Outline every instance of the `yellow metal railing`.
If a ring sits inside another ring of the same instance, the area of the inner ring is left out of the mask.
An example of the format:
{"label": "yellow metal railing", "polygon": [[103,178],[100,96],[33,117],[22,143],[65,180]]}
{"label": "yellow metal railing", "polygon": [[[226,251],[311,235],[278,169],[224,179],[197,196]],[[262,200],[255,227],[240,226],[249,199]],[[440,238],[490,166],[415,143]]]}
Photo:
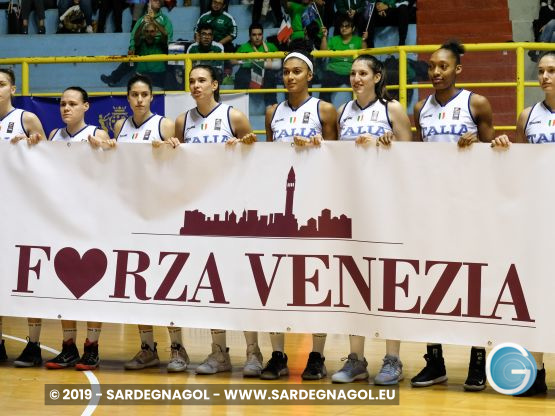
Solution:
{"label": "yellow metal railing", "polygon": [[[60,95],[55,93],[39,93],[32,94],[30,90],[30,64],[96,63],[122,62],[183,61],[186,75],[192,67],[192,61],[258,59],[281,58],[285,56],[285,52],[275,52],[263,53],[255,52],[253,53],[203,53],[191,55],[185,54],[134,56],[56,57],[0,58],[0,65],[21,65],[21,78],[22,82],[21,95],[49,96]],[[467,52],[488,52],[495,51],[514,52],[516,56],[516,73],[514,82],[489,82],[459,83],[458,86],[467,88],[488,87],[514,87],[516,91],[516,115],[520,114],[524,107],[525,87],[537,87],[538,83],[534,81],[525,81],[524,55],[526,50],[538,50],[542,51],[555,49],[554,44],[546,43],[532,43],[517,42],[507,43],[464,44]],[[407,76],[407,59],[409,53],[430,53],[438,49],[440,45],[409,45],[359,50],[337,51],[312,51],[313,58],[342,57],[348,56],[355,57],[361,54],[386,55],[399,54],[399,85],[388,85],[388,89],[399,90],[399,100],[403,107],[407,108],[407,90],[412,89],[432,88],[432,84],[409,84]],[[258,93],[283,92],[287,90],[283,89],[223,89],[220,93]],[[351,88],[309,88],[310,92],[325,91],[333,92],[342,91],[351,91]],[[496,126],[496,130],[514,130],[516,126]],[[188,77],[184,76],[184,91],[190,91]],[[91,92],[91,95],[106,95],[106,92]]]}

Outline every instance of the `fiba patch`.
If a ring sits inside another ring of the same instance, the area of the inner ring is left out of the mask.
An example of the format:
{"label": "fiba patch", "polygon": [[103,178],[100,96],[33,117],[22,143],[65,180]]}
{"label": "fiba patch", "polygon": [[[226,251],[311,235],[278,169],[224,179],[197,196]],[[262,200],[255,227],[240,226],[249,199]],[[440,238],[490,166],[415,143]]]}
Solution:
{"label": "fiba patch", "polygon": [[379,113],[378,111],[372,111],[371,117],[371,121],[377,121]]}
{"label": "fiba patch", "polygon": [[10,122],[9,124],[8,122],[7,133],[12,133],[13,131],[14,126],[14,122]]}
{"label": "fiba patch", "polygon": [[452,119],[455,120],[459,120],[460,112],[461,111],[460,107],[455,107],[453,111]]}
{"label": "fiba patch", "polygon": [[143,140],[149,140],[150,134],[151,134],[151,130],[146,130],[144,135]]}
{"label": "fiba patch", "polygon": [[308,124],[310,117],[310,112],[304,112],[302,123],[304,124]]}
{"label": "fiba patch", "polygon": [[215,122],[214,129],[217,130],[221,130],[222,120],[220,119],[216,119]]}

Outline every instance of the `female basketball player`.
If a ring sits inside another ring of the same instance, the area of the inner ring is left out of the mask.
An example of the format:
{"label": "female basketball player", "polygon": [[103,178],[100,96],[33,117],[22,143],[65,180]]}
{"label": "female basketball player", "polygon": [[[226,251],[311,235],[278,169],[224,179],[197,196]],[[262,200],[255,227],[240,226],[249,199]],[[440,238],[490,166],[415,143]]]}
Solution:
{"label": "female basketball player", "polygon": [[[338,126],[340,140],[354,140],[358,143],[372,143],[390,145],[392,140],[411,141],[411,133],[410,120],[400,103],[389,98],[386,91],[385,69],[382,63],[372,55],[361,55],[354,60],[350,74],[350,80],[351,86],[356,95],[356,99],[344,104],[339,110]],[[332,377],[332,381],[338,383],[347,383],[368,378],[367,362],[364,356],[364,336],[350,335],[350,352],[342,369],[335,373]],[[396,340],[386,340],[386,353],[381,370],[375,378],[374,383],[380,385],[391,385],[396,384],[403,379],[402,368],[402,363],[399,358],[400,342]]]}
{"label": "female basketball player", "polygon": [[[534,105],[523,110],[519,116],[517,123],[517,133],[516,142],[536,144],[547,143],[555,143],[555,125],[552,121],[555,117],[555,51],[547,51],[542,55],[538,61],[538,80],[544,93],[544,100]],[[518,396],[530,396],[547,393],[546,376],[543,361],[543,353],[535,352],[531,352],[536,361],[538,368],[537,376],[533,385],[525,392]],[[506,134],[493,139],[492,146],[508,147],[510,142]]]}
{"label": "female basketball player", "polygon": [[[288,94],[287,100],[269,107],[266,112],[265,124],[267,141],[284,142],[292,142],[299,146],[320,144],[322,140],[337,140],[337,113],[332,104],[310,96],[308,90],[309,84],[313,77],[314,67],[309,53],[299,49],[288,54],[283,60],[283,81]],[[262,379],[277,379],[281,376],[289,374],[287,363],[288,358],[284,351],[284,333],[272,332],[270,336],[273,350],[272,357],[268,362],[261,375]],[[309,355],[306,367],[302,375],[303,379],[310,380],[321,379],[327,375],[323,353],[327,334],[319,333],[313,335],[313,349]]]}
{"label": "female basketball player", "polygon": [[[196,103],[196,107],[178,116],[176,120],[175,135],[186,143],[234,143],[241,142],[249,144],[257,140],[248,120],[244,114],[228,105],[219,102],[219,77],[216,69],[208,65],[195,65],[189,75],[191,94]],[[226,330],[211,329],[212,343],[212,352],[196,369],[196,374],[214,374],[220,372],[231,371],[231,364],[226,341]],[[258,344],[258,336],[256,332],[244,331],[247,347],[247,358],[243,371],[243,376],[258,376],[262,368],[262,356]]]}
{"label": "female basketball player", "polygon": [[[46,138],[41,122],[34,113],[14,108],[12,104],[12,98],[16,92],[15,80],[15,76],[12,69],[0,68],[0,140],[10,140],[13,144],[21,140],[26,140],[29,145],[33,145]],[[14,365],[18,367],[30,367],[43,364],[39,342],[41,326],[41,319],[28,318],[29,334],[29,341],[20,356],[14,361]],[[6,361],[7,357],[4,342],[2,338],[2,319],[0,316],[0,361]]]}
{"label": "female basketball player", "polygon": [[[63,128],[54,129],[49,136],[49,140],[67,142],[89,142],[94,146],[108,141],[110,136],[104,131],[94,126],[85,124],[85,114],[89,107],[88,93],[80,87],[73,86],[68,88],[64,91],[60,100],[60,110],[62,119],[65,124]],[[46,363],[47,369],[60,369],[74,366],[79,370],[93,370],[97,368],[99,363],[98,344],[102,324],[97,322],[87,322],[87,336],[84,346],[84,353],[81,358],[75,343],[77,334],[76,321],[62,320],[63,339],[62,350],[60,354]]]}
{"label": "female basketball player", "polygon": [[[152,83],[149,77],[141,75],[135,75],[127,83],[127,98],[133,114],[130,118],[118,120],[114,127],[115,140],[119,142],[140,143],[151,143],[156,146],[167,142],[175,148],[179,145],[179,141],[173,137],[175,125],[173,121],[165,117],[151,113],[151,107],[154,97],[152,91]],[[125,368],[129,370],[141,369],[159,365],[159,358],[153,334],[153,327],[149,325],[138,325],[141,344],[141,350],[129,361],[124,364]],[[181,327],[168,327],[171,345],[170,359],[167,366],[168,372],[178,372],[185,371],[190,361],[183,344]]]}
{"label": "female basketball player", "polygon": [[[464,47],[457,42],[453,41],[443,45],[430,56],[428,74],[435,90],[434,94],[416,104],[414,110],[414,115],[417,133],[416,140],[431,142],[456,142],[461,147],[466,147],[477,141],[491,142],[494,135],[491,106],[486,98],[455,86],[456,78],[462,71],[460,56],[464,53]],[[411,380],[411,384],[416,387],[424,387],[443,382],[447,380],[441,344],[428,344],[427,353],[424,357],[427,363],[424,369]],[[481,347],[472,347],[468,375],[464,385],[465,390],[472,391],[479,391],[485,389],[486,376],[485,369],[485,349]]]}

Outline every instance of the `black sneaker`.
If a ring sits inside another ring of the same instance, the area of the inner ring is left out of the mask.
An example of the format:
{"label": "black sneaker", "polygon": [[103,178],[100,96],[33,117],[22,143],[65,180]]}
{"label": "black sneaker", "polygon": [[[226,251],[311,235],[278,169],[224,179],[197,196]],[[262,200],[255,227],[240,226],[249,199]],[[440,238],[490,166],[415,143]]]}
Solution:
{"label": "black sneaker", "polygon": [[111,76],[106,75],[102,74],[100,77],[101,81],[108,85],[108,86],[113,87],[115,86],[115,82],[114,81],[111,77]]}
{"label": "black sneaker", "polygon": [[447,381],[446,371],[442,354],[441,344],[427,346],[427,354],[423,355],[426,361],[426,365],[416,376],[411,379],[411,385],[414,387],[424,387],[429,386]]}
{"label": "black sneaker", "polygon": [[326,367],[324,363],[325,359],[320,353],[316,352],[311,352],[309,355],[306,367],[302,374],[302,379],[307,380],[317,380],[321,379],[327,375]]}
{"label": "black sneaker", "polygon": [[275,380],[280,378],[280,376],[286,375],[290,374],[287,365],[288,358],[286,354],[280,351],[272,351],[272,358],[270,359],[261,373],[260,378],[264,380]]}
{"label": "black sneaker", "polygon": [[39,342],[30,342],[29,340],[26,346],[18,358],[14,362],[14,367],[25,367],[42,366],[42,358],[40,346]]}
{"label": "black sneaker", "polygon": [[470,359],[468,372],[468,376],[463,386],[464,390],[469,391],[483,391],[486,387],[486,371],[485,366],[486,352],[484,348],[478,348],[472,347]]}
{"label": "black sneaker", "polygon": [[72,338],[68,341],[64,341],[62,347],[62,351],[59,355],[52,359],[46,362],[46,368],[51,369],[61,369],[74,366],[78,362],[80,358],[78,350]]}
{"label": "black sneaker", "polygon": [[528,390],[520,394],[514,396],[516,397],[529,397],[537,395],[545,394],[547,391],[547,387],[545,379],[546,379],[546,373],[544,368],[537,371],[537,375],[535,380],[532,386]]}
{"label": "black sneaker", "polygon": [[8,360],[8,359],[5,347],[5,340],[1,340],[0,345],[0,362],[4,362]]}
{"label": "black sneaker", "polygon": [[94,370],[98,368],[99,362],[98,346],[98,342],[91,343],[87,338],[84,347],[84,353],[80,360],[75,365],[76,370],[85,371],[90,371]]}

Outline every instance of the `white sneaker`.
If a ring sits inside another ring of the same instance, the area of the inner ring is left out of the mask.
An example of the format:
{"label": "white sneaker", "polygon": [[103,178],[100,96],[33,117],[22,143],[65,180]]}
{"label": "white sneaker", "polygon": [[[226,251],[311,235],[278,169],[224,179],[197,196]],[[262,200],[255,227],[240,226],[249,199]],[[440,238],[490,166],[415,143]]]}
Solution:
{"label": "white sneaker", "polygon": [[182,345],[173,343],[171,346],[170,361],[168,362],[167,369],[168,372],[181,372],[185,371],[190,361],[186,351]]}
{"label": "white sneaker", "polygon": [[228,351],[230,350],[227,347],[225,352],[221,350],[221,348],[218,344],[212,343],[212,353],[197,367],[196,372],[198,374],[213,374],[221,372],[231,371],[232,368]]}
{"label": "white sneaker", "polygon": [[248,377],[259,377],[262,371],[263,365],[263,358],[258,345],[256,343],[247,345],[247,358],[243,370],[243,376]]}
{"label": "white sneaker", "polygon": [[350,353],[346,359],[344,358],[341,360],[346,360],[344,367],[334,374],[332,376],[331,380],[335,383],[350,383],[356,380],[361,380],[366,379],[370,376],[367,371],[367,366],[368,364],[365,358],[359,360],[356,353]]}
{"label": "white sneaker", "polygon": [[86,33],[93,33],[93,29],[91,25],[88,25],[86,28]]}

